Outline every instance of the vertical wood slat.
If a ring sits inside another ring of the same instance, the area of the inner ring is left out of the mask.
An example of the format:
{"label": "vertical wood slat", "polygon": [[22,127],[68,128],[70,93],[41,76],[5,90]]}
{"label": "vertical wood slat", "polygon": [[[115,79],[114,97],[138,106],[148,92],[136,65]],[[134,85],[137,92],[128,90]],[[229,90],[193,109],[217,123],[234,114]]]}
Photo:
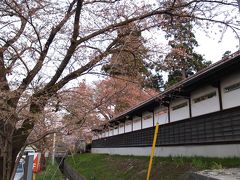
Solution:
{"label": "vertical wood slat", "polygon": [[154,109],[152,113],[153,115],[153,128],[155,126],[155,122],[154,115]]}
{"label": "vertical wood slat", "polygon": [[171,122],[170,117],[170,104],[169,102],[168,109],[168,123],[170,123]]}
{"label": "vertical wood slat", "polygon": [[192,110],[191,106],[192,106],[191,100],[190,96],[188,100],[189,100],[189,117],[192,118]]}
{"label": "vertical wood slat", "polygon": [[223,110],[222,97],[221,88],[221,84],[219,81],[217,86],[219,99],[220,110]]}

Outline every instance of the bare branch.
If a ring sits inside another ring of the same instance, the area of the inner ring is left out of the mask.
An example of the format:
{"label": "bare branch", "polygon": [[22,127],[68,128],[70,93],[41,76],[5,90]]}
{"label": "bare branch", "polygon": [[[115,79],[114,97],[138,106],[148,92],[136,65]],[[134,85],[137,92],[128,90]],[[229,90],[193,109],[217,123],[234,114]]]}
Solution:
{"label": "bare branch", "polygon": [[74,0],[70,5],[65,16],[64,17],[56,27],[53,27],[47,40],[43,50],[41,53],[39,58],[35,66],[34,67],[23,80],[21,84],[17,90],[19,93],[23,92],[26,88],[31,82],[36,75],[41,69],[46,56],[48,56],[47,55],[49,48],[53,41],[56,35],[73,14],[74,12],[72,9],[76,1],[77,0]]}
{"label": "bare branch", "polygon": [[54,84],[59,78],[66,67],[71,58],[74,53],[77,46],[77,43],[76,43],[78,35],[79,35],[79,25],[80,15],[82,7],[83,0],[78,0],[77,5],[75,16],[75,20],[74,23],[73,32],[71,40],[71,44],[67,51],[65,56],[63,60],[57,70],[55,74],[52,78],[50,82],[46,85],[45,89],[47,89],[54,85]]}

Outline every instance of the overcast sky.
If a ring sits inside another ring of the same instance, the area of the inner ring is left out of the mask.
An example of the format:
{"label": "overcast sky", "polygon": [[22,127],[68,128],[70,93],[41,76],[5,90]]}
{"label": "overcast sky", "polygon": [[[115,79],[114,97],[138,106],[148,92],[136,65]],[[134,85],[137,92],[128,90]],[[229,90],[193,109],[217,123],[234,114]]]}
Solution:
{"label": "overcast sky", "polygon": [[199,47],[196,48],[196,51],[204,55],[205,59],[214,62],[221,60],[223,53],[229,50],[230,51],[233,53],[237,51],[239,48],[239,40],[235,38],[233,33],[230,31],[228,31],[225,33],[221,42],[219,42],[220,38],[220,34],[216,35],[210,35],[210,37],[207,37],[205,33],[200,31],[199,31],[195,34],[196,36],[196,38],[199,44]]}

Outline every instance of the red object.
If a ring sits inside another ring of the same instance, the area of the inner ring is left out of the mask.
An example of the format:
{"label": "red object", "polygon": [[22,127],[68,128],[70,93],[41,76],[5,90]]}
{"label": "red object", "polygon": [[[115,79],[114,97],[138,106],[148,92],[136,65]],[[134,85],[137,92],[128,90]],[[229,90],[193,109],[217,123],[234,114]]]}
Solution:
{"label": "red object", "polygon": [[37,161],[39,161],[38,154],[34,157],[33,166],[33,172],[36,173],[38,172],[38,166],[39,162]]}

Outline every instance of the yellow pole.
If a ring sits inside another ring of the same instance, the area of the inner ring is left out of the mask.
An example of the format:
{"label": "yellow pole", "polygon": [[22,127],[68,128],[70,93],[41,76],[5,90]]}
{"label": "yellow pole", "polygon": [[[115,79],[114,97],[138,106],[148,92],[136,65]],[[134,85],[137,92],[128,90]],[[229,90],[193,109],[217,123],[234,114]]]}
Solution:
{"label": "yellow pole", "polygon": [[36,180],[36,173],[33,173],[33,175],[32,180]]}
{"label": "yellow pole", "polygon": [[150,175],[152,167],[152,163],[155,149],[157,137],[159,126],[159,125],[157,122],[155,129],[154,137],[152,147],[150,159],[149,164],[147,176],[146,180],[149,180],[150,179]]}

